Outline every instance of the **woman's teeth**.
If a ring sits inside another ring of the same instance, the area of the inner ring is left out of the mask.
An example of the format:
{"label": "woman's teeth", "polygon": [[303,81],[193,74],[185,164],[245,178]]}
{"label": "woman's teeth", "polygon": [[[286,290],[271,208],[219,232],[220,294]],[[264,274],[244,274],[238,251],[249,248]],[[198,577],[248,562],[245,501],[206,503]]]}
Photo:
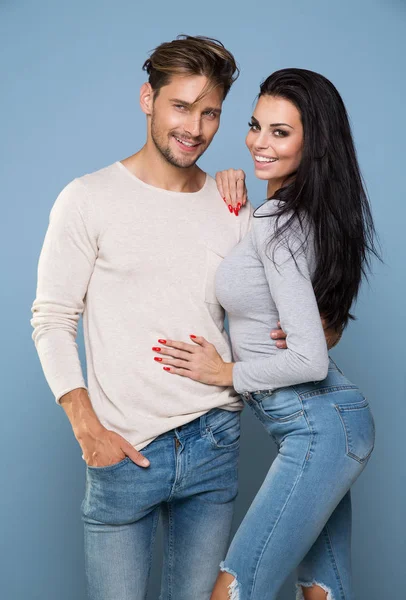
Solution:
{"label": "woman's teeth", "polygon": [[259,162],[274,162],[279,159],[273,158],[269,158],[261,156],[258,156],[254,155],[255,160]]}

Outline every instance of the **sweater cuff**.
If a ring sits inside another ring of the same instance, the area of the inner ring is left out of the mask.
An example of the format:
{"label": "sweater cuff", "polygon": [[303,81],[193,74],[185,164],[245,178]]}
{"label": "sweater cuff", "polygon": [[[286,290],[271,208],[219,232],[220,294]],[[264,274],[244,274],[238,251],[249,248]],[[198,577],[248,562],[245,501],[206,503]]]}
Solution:
{"label": "sweater cuff", "polygon": [[82,382],[75,385],[74,384],[63,390],[55,394],[55,400],[58,405],[60,405],[60,401],[63,396],[68,393],[78,388],[85,389],[89,394],[87,386],[85,385],[83,381]]}
{"label": "sweater cuff", "polygon": [[246,391],[244,384],[244,379],[242,371],[243,363],[241,362],[236,362],[235,364],[234,362],[233,373],[233,386],[236,392],[240,394]]}

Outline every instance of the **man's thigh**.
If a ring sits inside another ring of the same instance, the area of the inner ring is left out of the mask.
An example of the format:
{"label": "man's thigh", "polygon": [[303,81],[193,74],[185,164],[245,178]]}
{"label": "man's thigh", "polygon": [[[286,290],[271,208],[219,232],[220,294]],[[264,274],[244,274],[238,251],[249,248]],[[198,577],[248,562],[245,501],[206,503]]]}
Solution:
{"label": "man's thigh", "polygon": [[99,468],[87,467],[86,478],[86,492],[82,507],[85,535],[85,560],[89,600],[143,600],[146,596],[154,540],[161,504],[168,498],[173,484],[174,468],[173,441],[167,436],[156,440],[143,450],[143,454],[150,460],[150,467],[144,468],[138,466],[127,458],[115,465]]}
{"label": "man's thigh", "polygon": [[173,598],[177,600],[209,600],[219,569],[219,564],[225,557],[230,537],[234,506],[238,485],[238,469],[240,426],[240,413],[215,409],[202,418],[202,425],[199,434],[191,435],[185,427],[178,433],[180,444],[177,451],[178,482],[173,487],[173,491],[169,501],[162,506],[165,544],[164,564],[162,581],[161,600]]}

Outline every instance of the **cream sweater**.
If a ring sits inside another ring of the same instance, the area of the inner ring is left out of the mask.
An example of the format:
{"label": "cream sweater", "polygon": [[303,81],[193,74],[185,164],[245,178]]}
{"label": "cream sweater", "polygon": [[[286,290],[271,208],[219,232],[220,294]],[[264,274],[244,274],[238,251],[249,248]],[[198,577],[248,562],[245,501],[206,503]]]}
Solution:
{"label": "cream sweater", "polygon": [[[37,294],[32,309],[33,337],[46,378],[58,402],[62,395],[76,388],[87,388],[96,414],[104,426],[120,434],[139,450],[161,434],[195,419],[215,407],[239,411],[243,406],[233,389],[210,386],[185,378],[168,374],[153,358],[152,346],[158,345],[158,337],[190,342],[189,334],[201,335],[213,343],[226,361],[231,361],[229,341],[223,325],[224,312],[216,297],[214,283],[215,273],[224,256],[243,238],[249,227],[251,208],[243,208],[238,218],[229,212],[219,194],[214,180],[208,174],[203,189],[195,193],[178,193],[155,188],[136,178],[119,161],[101,170],[72,181],[61,193],[52,208],[49,225],[39,261]],[[87,386],[84,380],[76,342],[78,322],[82,313],[87,365]]]}

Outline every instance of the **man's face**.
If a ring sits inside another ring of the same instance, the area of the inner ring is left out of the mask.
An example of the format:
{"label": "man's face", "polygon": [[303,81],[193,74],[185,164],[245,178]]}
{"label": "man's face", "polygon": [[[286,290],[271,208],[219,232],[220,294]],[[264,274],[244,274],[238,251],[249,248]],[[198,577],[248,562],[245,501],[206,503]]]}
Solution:
{"label": "man's face", "polygon": [[156,147],[163,157],[172,165],[181,168],[187,168],[193,166],[210,144],[219,126],[221,109],[223,98],[223,89],[219,87],[213,89],[195,103],[196,100],[208,82],[206,76],[174,76],[168,85],[161,88],[153,103],[151,113],[151,138]]}

